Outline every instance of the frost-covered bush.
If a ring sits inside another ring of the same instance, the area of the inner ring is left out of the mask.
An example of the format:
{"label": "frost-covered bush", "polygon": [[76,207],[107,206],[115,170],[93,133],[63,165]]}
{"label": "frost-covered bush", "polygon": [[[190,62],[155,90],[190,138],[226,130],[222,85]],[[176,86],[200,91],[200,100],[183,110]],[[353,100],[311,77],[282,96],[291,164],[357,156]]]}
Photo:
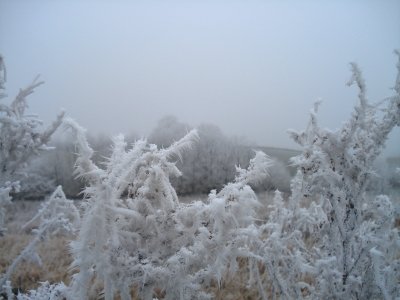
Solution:
{"label": "frost-covered bush", "polygon": [[[54,172],[54,166],[52,161],[48,160],[49,156],[48,153],[43,153],[40,157],[34,158],[24,170],[24,172],[27,174],[22,178],[23,182],[20,187],[20,191],[18,193],[12,194],[14,200],[40,200],[45,198],[53,192],[57,187],[56,182],[56,178]],[[16,180],[20,178],[16,175],[17,176],[12,176],[12,180]]]}
{"label": "frost-covered bush", "polygon": [[[220,189],[226,184],[234,179],[236,174],[235,165],[240,165],[240,160],[243,155],[244,148],[240,147],[244,142],[235,137],[226,137],[217,126],[209,124],[202,124],[196,128],[198,132],[199,138],[195,148],[182,154],[183,160],[177,162],[177,166],[184,175],[171,178],[171,182],[178,194],[182,195],[193,194],[208,194],[211,189]],[[149,142],[156,144],[160,148],[164,148],[169,146],[175,141],[180,139],[188,130],[192,129],[189,125],[178,122],[177,118],[172,116],[166,116],[159,121],[156,127],[149,136]],[[247,155],[248,149],[246,149],[246,157],[244,161],[247,166],[252,154],[248,157]]]}
{"label": "frost-covered bush", "polygon": [[[393,299],[400,296],[400,240],[397,228],[393,226],[396,218],[400,217],[400,203],[394,205],[387,196],[369,197],[365,194],[371,177],[375,175],[373,165],[393,127],[400,124],[400,60],[397,66],[399,73],[394,87],[395,95],[375,104],[368,103],[365,94],[365,84],[357,64],[351,63],[352,76],[349,85],[356,83],[359,88],[359,103],[354,109],[349,121],[345,123],[337,130],[322,129],[318,124],[317,111],[320,101],[315,104],[307,129],[300,132],[290,131],[291,136],[303,149],[303,154],[292,159],[292,163],[298,168],[298,173],[292,183],[292,193],[287,209],[277,193],[274,206],[268,223],[262,227],[269,235],[261,244],[259,252],[262,257],[273,286],[272,296],[282,299],[299,299],[303,297],[314,299]],[[382,110],[381,118],[377,113]],[[311,279],[306,282],[307,275]]]}
{"label": "frost-covered bush", "polygon": [[[253,157],[254,153],[252,147],[247,146],[244,138],[226,136],[217,126],[210,124],[202,124],[196,128],[199,136],[199,140],[193,150],[182,153],[183,160],[177,162],[177,166],[183,175],[179,177],[172,177],[170,180],[177,193],[181,195],[208,194],[211,189],[220,189],[226,184],[234,179],[236,175],[235,165],[239,165],[246,169],[249,164],[249,160]],[[179,122],[177,118],[173,116],[166,116],[160,120],[150,135],[148,141],[155,144],[160,148],[164,148],[169,146],[175,141],[180,139],[192,127],[184,123]],[[261,182],[251,185],[254,190],[259,191],[267,191],[279,189],[280,191],[289,192],[291,176],[285,162],[272,158],[274,162],[269,169],[270,176]]]}
{"label": "frost-covered bush", "polygon": [[[50,139],[51,136],[60,125],[65,112],[61,112],[49,127],[41,132],[38,127],[42,125],[42,121],[38,119],[37,115],[26,115],[24,110],[28,107],[26,97],[32,93],[36,87],[44,83],[43,81],[39,81],[37,76],[34,81],[24,89],[20,89],[19,93],[9,105],[5,104],[0,104],[0,170],[1,174],[0,179],[0,236],[4,235],[5,228],[3,228],[4,212],[4,205],[11,202],[10,192],[19,192],[19,181],[11,181],[11,176],[19,174],[31,157],[49,149],[46,145]],[[5,90],[6,72],[3,58],[0,54],[0,90]],[[4,98],[7,96],[4,92],[0,92],[0,99]]]}
{"label": "frost-covered bush", "polygon": [[[90,159],[94,152],[87,143],[84,130],[71,119],[65,121],[66,128],[71,129],[77,140],[78,158],[76,164],[76,175],[85,179],[88,184],[85,190],[84,213],[82,224],[77,240],[72,243],[73,265],[79,272],[73,275],[72,284],[66,293],[71,297],[77,299],[86,299],[90,282],[94,277],[104,283],[104,299],[112,299],[116,292],[124,299],[130,299],[130,292],[132,285],[136,285],[142,299],[152,299],[154,287],[166,290],[165,299],[206,299],[210,297],[199,289],[203,285],[207,285],[213,278],[219,282],[228,266],[231,273],[235,273],[238,266],[236,259],[240,257],[248,257],[251,252],[250,243],[257,239],[258,233],[254,223],[255,210],[259,203],[248,183],[261,180],[265,177],[269,161],[268,156],[258,151],[248,170],[238,169],[239,174],[233,182],[226,185],[219,193],[212,191],[207,205],[200,201],[187,204],[181,204],[169,180],[170,175],[180,176],[180,172],[173,163],[168,161],[173,157],[180,157],[183,150],[190,147],[197,138],[197,130],[192,130],[183,138],[165,149],[158,150],[156,145],[149,144],[144,140],[138,140],[128,152],[122,134],[114,139],[113,153],[106,166],[106,170],[98,168]],[[127,197],[123,196],[127,189]]]}
{"label": "frost-covered bush", "polygon": [[[14,200],[38,200],[47,197],[59,185],[63,186],[63,190],[67,197],[73,199],[80,199],[80,193],[85,186],[83,181],[74,179],[72,175],[76,158],[74,145],[71,137],[67,135],[60,135],[57,140],[52,140],[50,145],[56,149],[42,153],[38,156],[34,157],[23,171],[27,174],[22,177],[23,182],[18,193],[11,194]],[[105,134],[99,134],[97,135],[88,135],[88,142],[95,151],[92,160],[101,166],[107,156],[108,158],[111,153],[109,136]],[[130,134],[124,138],[128,142],[132,142],[138,139],[134,134]],[[21,179],[21,175],[15,175],[11,177],[11,182]]]}

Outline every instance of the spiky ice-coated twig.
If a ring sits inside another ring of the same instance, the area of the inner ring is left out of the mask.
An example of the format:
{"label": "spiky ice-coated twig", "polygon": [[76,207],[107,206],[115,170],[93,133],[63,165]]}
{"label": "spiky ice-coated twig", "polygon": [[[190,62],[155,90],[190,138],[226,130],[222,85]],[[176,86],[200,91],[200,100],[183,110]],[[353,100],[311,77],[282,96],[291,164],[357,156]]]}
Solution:
{"label": "spiky ice-coated twig", "polygon": [[[4,206],[11,201],[10,192],[19,192],[19,182],[9,183],[11,176],[16,174],[23,169],[32,157],[39,154],[44,151],[51,149],[46,145],[56,130],[61,124],[65,113],[63,110],[56,118],[43,132],[37,128],[44,123],[34,115],[26,115],[24,110],[28,107],[26,97],[34,92],[35,88],[44,83],[43,81],[38,81],[39,76],[37,76],[30,85],[20,91],[10,105],[4,104],[0,104],[0,236],[2,236],[6,230],[3,226],[4,220]],[[5,90],[6,74],[6,70],[4,62],[4,58],[0,54],[0,90]],[[6,93],[0,92],[0,99],[6,97]]]}
{"label": "spiky ice-coated twig", "polygon": [[72,234],[80,227],[80,216],[78,211],[72,201],[67,199],[61,187],[60,185],[53,193],[50,198],[41,205],[42,207],[36,215],[27,223],[21,229],[25,228],[34,222],[39,219],[40,221],[38,228],[33,230],[35,237],[30,243],[18,256],[7,270],[6,274],[0,279],[0,288],[4,285],[11,275],[15,268],[21,261],[26,260],[40,264],[41,264],[41,260],[36,251],[36,247],[37,243],[48,239],[50,234],[62,233],[68,235]]}

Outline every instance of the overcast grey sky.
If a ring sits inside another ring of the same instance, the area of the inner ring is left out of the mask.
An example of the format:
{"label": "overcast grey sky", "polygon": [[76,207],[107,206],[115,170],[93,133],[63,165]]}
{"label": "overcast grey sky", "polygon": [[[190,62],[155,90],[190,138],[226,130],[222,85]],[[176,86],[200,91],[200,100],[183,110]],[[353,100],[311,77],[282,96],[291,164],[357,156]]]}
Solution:
{"label": "overcast grey sky", "polygon": [[[320,109],[320,124],[333,129],[349,118],[351,109],[357,102],[357,88],[344,85],[350,76],[348,62],[357,61],[363,70],[368,90],[368,97],[372,103],[391,94],[396,74],[394,48],[400,48],[400,1],[150,1],[16,1],[0,0],[0,53],[4,56],[7,69],[7,101],[11,101],[19,87],[25,87],[38,73],[45,82],[29,99],[30,112],[39,114],[47,125],[61,108],[90,132],[104,131],[111,134],[135,132],[145,135],[149,134],[160,118],[168,114],[176,115],[180,121],[196,126],[204,122],[218,125],[226,134],[246,135],[248,139],[260,145],[290,148],[297,148],[285,132],[289,128],[300,130],[306,128],[310,109],[317,98],[322,97],[323,103]],[[391,135],[386,155],[400,155],[400,131],[398,127]]]}

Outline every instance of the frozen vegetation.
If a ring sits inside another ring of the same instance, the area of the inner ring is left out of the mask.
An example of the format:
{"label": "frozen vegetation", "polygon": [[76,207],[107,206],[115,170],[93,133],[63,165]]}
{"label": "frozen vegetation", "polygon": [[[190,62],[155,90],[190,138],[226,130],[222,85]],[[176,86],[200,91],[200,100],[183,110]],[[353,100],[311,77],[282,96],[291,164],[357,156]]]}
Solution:
{"label": "frozen vegetation", "polygon": [[[178,177],[172,176],[170,181],[178,195],[191,195],[208,194],[211,189],[220,189],[227,183],[234,180],[236,173],[235,164],[247,168],[254,153],[253,149],[260,150],[259,147],[249,145],[243,138],[225,136],[218,127],[210,124],[201,124],[197,129],[199,138],[191,150],[182,152],[182,160],[177,161],[176,165],[183,175]],[[42,199],[51,194],[57,186],[61,185],[67,197],[72,198],[77,198],[85,185],[84,181],[76,180],[71,175],[73,171],[75,162],[75,148],[73,140],[69,135],[63,135],[64,139],[52,141],[51,145],[55,147],[52,151],[48,151],[37,157],[30,163],[26,170],[27,175],[24,179],[24,183],[20,188],[20,192],[12,195],[15,200],[25,199],[36,200]],[[273,191],[277,189],[286,193],[290,192],[290,182],[295,168],[288,166],[289,157],[280,155],[279,151],[271,152],[274,163],[269,169],[270,176],[251,187],[258,191]],[[173,142],[178,140],[194,127],[179,122],[176,117],[167,116],[162,118],[147,139],[149,143],[157,145],[159,149],[169,147]],[[100,168],[104,168],[104,162],[111,154],[110,144],[112,140],[102,133],[96,136],[88,135],[87,139],[94,152],[92,159]],[[124,137],[128,145],[141,138],[134,134],[129,134]],[[20,177],[14,176],[16,181]],[[295,154],[300,152],[290,151]]]}
{"label": "frozen vegetation", "polygon": [[[1,218],[1,234],[8,234],[3,221],[8,212],[3,207],[12,205],[10,193],[19,191],[21,184],[13,179],[17,171],[22,170],[31,157],[43,150],[51,135],[60,125],[72,135],[75,147],[74,176],[84,182],[83,199],[78,210],[59,186],[26,227],[35,223],[35,236],[1,276],[2,296],[11,299],[66,299],[113,298],[132,299],[132,290],[139,299],[212,299],[224,282],[246,268],[248,276],[246,288],[262,299],[400,299],[400,240],[399,236],[400,202],[392,195],[374,195],[375,186],[382,185],[377,179],[374,164],[394,126],[400,126],[400,75],[396,79],[393,95],[375,103],[366,101],[366,87],[358,66],[352,62],[349,85],[356,84],[359,90],[358,102],[348,120],[337,130],[322,129],[318,123],[318,107],[322,101],[315,102],[306,130],[289,132],[291,138],[303,148],[302,153],[290,160],[297,172],[291,181],[288,198],[277,190],[271,203],[261,203],[254,189],[264,181],[270,183],[269,189],[290,180],[287,169],[261,151],[253,151],[250,158],[240,141],[226,137],[212,125],[204,125],[192,130],[172,117],[163,118],[148,140],[140,139],[128,144],[123,134],[114,137],[111,151],[100,167],[84,129],[72,119],[60,115],[47,131],[39,132],[36,128],[40,123],[37,116],[25,116],[26,98],[40,82],[35,81],[18,95],[11,105],[1,105],[1,161],[2,171],[0,196]],[[60,233],[75,234],[70,244],[72,276],[70,281],[55,282],[50,278],[35,290],[14,295],[11,273],[23,259],[42,263],[36,250],[40,242]],[[182,194],[209,193],[205,200],[180,201],[177,190]],[[4,64],[0,59],[0,86],[3,90],[6,77]],[[397,69],[400,74],[400,53],[396,51],[399,58]],[[27,176],[27,188],[31,179]],[[29,194],[29,188],[23,192]]]}

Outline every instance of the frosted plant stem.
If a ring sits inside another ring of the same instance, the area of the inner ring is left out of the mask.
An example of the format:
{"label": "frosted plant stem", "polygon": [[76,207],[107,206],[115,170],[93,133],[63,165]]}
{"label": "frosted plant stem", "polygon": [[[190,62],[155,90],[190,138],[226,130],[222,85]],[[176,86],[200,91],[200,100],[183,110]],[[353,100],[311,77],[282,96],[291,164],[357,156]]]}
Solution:
{"label": "frosted plant stem", "polygon": [[257,280],[258,288],[263,300],[267,300],[268,299],[265,293],[263,288],[262,283],[259,272],[259,269],[256,261],[254,261],[256,276]]}
{"label": "frosted plant stem", "polygon": [[31,242],[19,255],[13,262],[3,277],[0,281],[0,288],[4,285],[11,275],[15,268],[20,262],[28,257],[34,253],[35,248],[36,244],[42,240],[48,228],[47,224],[43,229],[38,232],[35,237]]}

